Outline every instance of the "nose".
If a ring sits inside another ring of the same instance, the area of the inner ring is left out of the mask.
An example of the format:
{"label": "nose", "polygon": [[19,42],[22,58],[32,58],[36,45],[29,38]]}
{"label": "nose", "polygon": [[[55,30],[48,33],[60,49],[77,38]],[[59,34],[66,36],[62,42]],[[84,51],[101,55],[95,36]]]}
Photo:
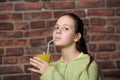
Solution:
{"label": "nose", "polygon": [[58,34],[61,34],[62,32],[60,28],[56,30],[57,35]]}

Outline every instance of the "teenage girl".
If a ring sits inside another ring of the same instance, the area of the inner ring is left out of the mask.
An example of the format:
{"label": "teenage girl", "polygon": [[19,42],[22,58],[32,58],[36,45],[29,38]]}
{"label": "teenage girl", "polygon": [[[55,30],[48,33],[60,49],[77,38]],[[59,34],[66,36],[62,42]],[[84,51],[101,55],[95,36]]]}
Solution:
{"label": "teenage girl", "polygon": [[30,64],[37,68],[29,68],[30,71],[35,72],[41,74],[40,79],[41,80],[102,80],[98,65],[94,59],[88,54],[86,45],[83,37],[84,33],[83,26],[84,26],[82,21],[79,17],[74,14],[70,13],[66,13],[68,14],[65,14],[58,19],[55,25],[53,32],[54,45],[55,45],[61,48],[61,57],[58,61],[54,62],[51,64],[39,58],[35,57],[31,59],[30,60]]}

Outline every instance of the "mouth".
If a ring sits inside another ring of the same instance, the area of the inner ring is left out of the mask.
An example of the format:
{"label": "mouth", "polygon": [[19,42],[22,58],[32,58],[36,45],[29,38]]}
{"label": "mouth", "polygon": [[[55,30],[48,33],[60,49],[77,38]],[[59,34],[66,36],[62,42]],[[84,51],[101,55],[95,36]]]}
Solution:
{"label": "mouth", "polygon": [[55,36],[55,40],[60,40],[62,38],[56,37]]}

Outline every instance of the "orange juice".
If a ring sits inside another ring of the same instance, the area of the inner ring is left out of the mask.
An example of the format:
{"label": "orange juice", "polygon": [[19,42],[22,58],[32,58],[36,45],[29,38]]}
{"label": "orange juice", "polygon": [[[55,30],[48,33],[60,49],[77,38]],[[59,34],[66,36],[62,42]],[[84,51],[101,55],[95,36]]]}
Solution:
{"label": "orange juice", "polygon": [[36,57],[38,57],[48,62],[50,62],[50,54],[37,54]]}

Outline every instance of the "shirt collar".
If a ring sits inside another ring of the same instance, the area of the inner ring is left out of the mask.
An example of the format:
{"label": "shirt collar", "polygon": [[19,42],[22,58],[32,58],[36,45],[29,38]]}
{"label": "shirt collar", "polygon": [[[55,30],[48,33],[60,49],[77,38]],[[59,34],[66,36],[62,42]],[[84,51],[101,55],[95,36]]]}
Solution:
{"label": "shirt collar", "polygon": [[[79,52],[81,53],[76,57],[77,58],[73,60],[73,61],[81,57],[84,53],[83,52]],[[59,61],[64,63],[64,61],[62,57],[61,57]]]}

